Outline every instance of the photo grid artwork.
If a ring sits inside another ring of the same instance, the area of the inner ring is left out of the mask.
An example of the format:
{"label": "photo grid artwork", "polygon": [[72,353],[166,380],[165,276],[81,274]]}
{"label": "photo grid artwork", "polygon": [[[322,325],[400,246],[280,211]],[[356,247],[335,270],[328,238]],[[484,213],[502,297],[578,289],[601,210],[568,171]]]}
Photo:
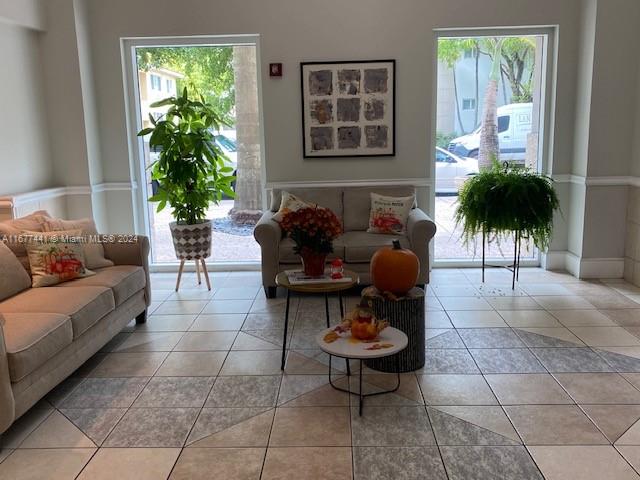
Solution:
{"label": "photo grid artwork", "polygon": [[303,103],[303,135],[304,157],[381,156],[395,155],[395,60],[376,61],[330,62],[309,62],[301,64],[302,99]]}

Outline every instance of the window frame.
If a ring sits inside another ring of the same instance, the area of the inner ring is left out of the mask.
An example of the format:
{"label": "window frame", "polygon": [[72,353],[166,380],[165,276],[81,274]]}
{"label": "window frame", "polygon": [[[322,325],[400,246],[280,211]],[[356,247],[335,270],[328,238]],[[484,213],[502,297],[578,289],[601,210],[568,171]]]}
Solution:
{"label": "window frame", "polygon": [[[144,121],[141,117],[140,92],[141,88],[138,77],[135,50],[142,47],[209,46],[215,47],[252,46],[256,47],[256,61],[258,66],[262,65],[261,60],[261,38],[259,34],[241,34],[228,36],[209,35],[168,37],[120,37],[121,60],[123,72],[123,81],[130,173],[134,186],[132,194],[134,198],[134,230],[136,234],[151,236],[151,230],[148,205],[146,200],[148,196],[147,174],[144,162],[144,140],[136,134],[142,127]],[[260,129],[260,146],[262,154],[261,179],[263,209],[267,209],[266,178],[266,166],[262,78],[259,67],[256,75]],[[211,270],[259,270],[260,262],[226,262],[222,264],[213,262],[210,266]],[[152,256],[150,267],[152,271],[176,271],[179,263],[155,263]]]}

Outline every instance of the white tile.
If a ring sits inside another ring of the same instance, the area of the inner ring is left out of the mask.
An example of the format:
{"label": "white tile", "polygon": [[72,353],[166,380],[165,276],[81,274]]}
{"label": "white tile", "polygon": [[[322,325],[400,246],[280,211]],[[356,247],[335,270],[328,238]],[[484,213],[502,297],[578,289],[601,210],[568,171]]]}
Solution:
{"label": "white tile", "polygon": [[513,296],[511,297],[485,297],[488,303],[497,310],[531,310],[542,309],[542,307],[530,297],[521,297]]}
{"label": "white tile", "polygon": [[497,312],[493,311],[449,311],[448,314],[451,319],[451,321],[456,328],[472,328],[495,327],[508,327],[508,326]]}
{"label": "white tile", "polygon": [[596,310],[553,310],[549,312],[560,321],[564,325],[568,327],[575,326],[617,326],[609,317]]}
{"label": "white tile", "polygon": [[498,312],[508,325],[515,328],[524,327],[561,327],[561,323],[549,313],[543,310],[498,310]]}
{"label": "white tile", "polygon": [[557,446],[533,446],[528,448],[535,461],[547,480],[563,480],[567,479],[596,480],[614,479],[619,480],[636,480],[640,479],[631,467],[612,446]]}
{"label": "white tile", "polygon": [[584,298],[579,296],[537,296],[533,297],[541,306],[548,310],[565,309],[596,309],[593,305]]}
{"label": "white tile", "polygon": [[618,346],[622,347],[629,346],[640,346],[640,339],[639,339],[621,327],[567,327],[586,344],[590,346]]}
{"label": "white tile", "polygon": [[204,314],[211,314],[244,313],[248,313],[251,308],[253,301],[248,299],[230,300],[217,300],[215,298],[207,304],[202,312]]}
{"label": "white tile", "polygon": [[520,288],[529,295],[534,296],[569,296],[573,295],[573,292],[564,286],[557,284],[548,284],[543,283],[539,284],[526,284],[520,285]]}
{"label": "white tile", "polygon": [[484,298],[478,297],[439,297],[438,299],[446,311],[453,310],[493,310],[493,308]]}

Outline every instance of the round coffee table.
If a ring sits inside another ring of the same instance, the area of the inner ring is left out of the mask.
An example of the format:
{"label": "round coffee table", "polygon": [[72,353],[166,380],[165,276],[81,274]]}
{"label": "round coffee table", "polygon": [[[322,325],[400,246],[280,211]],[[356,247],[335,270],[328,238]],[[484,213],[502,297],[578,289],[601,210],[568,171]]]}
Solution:
{"label": "round coffee table", "polygon": [[[392,356],[404,350],[408,344],[408,338],[404,332],[392,327],[386,327],[379,335],[378,339],[374,342],[364,342],[353,339],[349,333],[343,334],[336,340],[328,344],[323,338],[334,329],[329,328],[322,331],[316,338],[317,343],[323,351],[329,355],[329,380],[332,388],[351,394],[356,394],[350,388],[344,389],[335,385],[331,377],[331,360],[333,356],[345,358],[348,364],[349,359],[355,359],[360,361],[359,380],[359,415],[361,416],[365,397],[395,392],[399,388],[400,382],[400,369],[399,356],[395,356],[397,381],[395,388],[388,390],[366,394],[362,390],[363,361]],[[376,345],[387,345],[387,348],[374,349]]]}
{"label": "round coffee table", "polygon": [[286,272],[281,272],[275,277],[276,285],[285,288],[287,292],[284,333],[282,356],[281,370],[284,370],[286,358],[286,343],[287,339],[291,292],[310,294],[324,294],[325,302],[326,326],[329,327],[330,323],[329,303],[328,294],[337,293],[339,298],[341,321],[344,316],[344,309],[342,292],[351,289],[359,283],[359,278],[357,273],[349,270],[344,270],[343,273],[344,278],[350,278],[351,281],[323,283],[309,283],[292,285],[289,281]]}

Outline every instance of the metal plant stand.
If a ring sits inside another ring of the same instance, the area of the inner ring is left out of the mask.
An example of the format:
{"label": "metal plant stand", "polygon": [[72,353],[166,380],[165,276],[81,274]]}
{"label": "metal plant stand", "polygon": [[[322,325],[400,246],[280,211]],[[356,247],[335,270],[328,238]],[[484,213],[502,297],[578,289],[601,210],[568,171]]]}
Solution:
{"label": "metal plant stand", "polygon": [[482,238],[482,283],[485,283],[485,267],[494,268],[504,268],[512,272],[512,290],[515,289],[515,283],[519,278],[521,251],[522,234],[519,230],[514,232],[515,241],[514,244],[514,248],[513,265],[501,266],[503,265],[486,265],[486,257],[485,246],[487,242],[486,237],[486,231],[483,229]]}

